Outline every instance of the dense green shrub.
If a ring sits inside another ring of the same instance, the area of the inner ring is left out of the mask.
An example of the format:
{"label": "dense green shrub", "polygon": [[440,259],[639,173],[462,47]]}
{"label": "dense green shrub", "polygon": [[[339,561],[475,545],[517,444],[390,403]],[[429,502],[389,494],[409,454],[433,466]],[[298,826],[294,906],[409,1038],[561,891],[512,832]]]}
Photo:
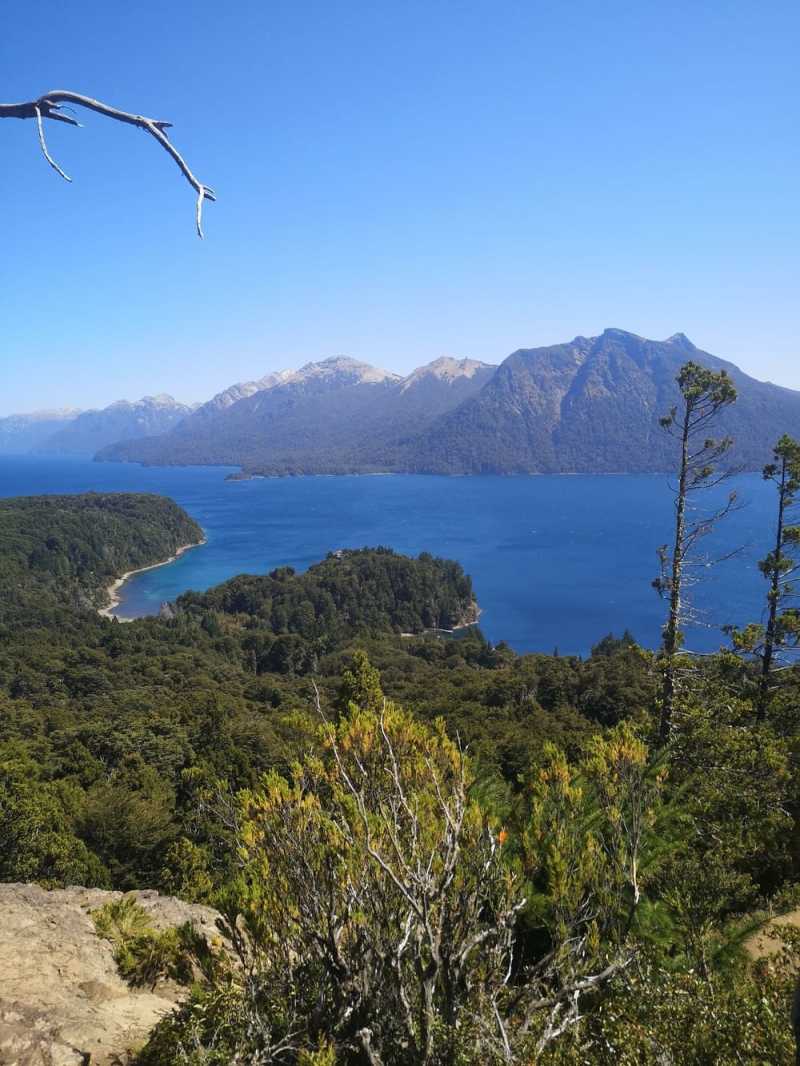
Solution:
{"label": "dense green shrub", "polygon": [[155,929],[147,912],[136,900],[134,896],[130,895],[112,901],[93,911],[92,916],[98,936],[110,941],[114,949],[114,957],[121,975],[134,987],[148,986],[152,988],[162,979],[170,979],[183,984],[189,984],[194,974],[193,965],[198,946],[198,937],[190,923],[160,931]]}

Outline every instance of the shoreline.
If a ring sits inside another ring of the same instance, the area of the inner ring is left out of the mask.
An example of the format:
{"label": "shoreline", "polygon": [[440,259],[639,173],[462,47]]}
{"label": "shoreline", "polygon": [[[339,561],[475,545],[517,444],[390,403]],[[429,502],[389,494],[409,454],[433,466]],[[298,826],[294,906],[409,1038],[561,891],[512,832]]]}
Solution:
{"label": "shoreline", "polygon": [[475,616],[472,620],[459,623],[450,629],[435,627],[430,627],[423,630],[419,633],[400,632],[401,638],[412,638],[432,633],[439,633],[452,635],[461,630],[467,629],[479,624],[480,618],[483,612],[479,605],[474,600],[474,610]]}
{"label": "shoreline", "polygon": [[[304,472],[246,473],[241,471],[225,475],[224,482],[236,483],[263,480],[272,480],[353,477],[417,477],[459,479],[507,479],[606,477],[664,478],[673,476],[670,470],[659,471],[655,470],[633,471],[628,470],[610,471],[558,471],[450,472],[396,470],[376,470],[370,471]],[[175,464],[162,469],[191,469],[203,464]],[[735,472],[737,476],[758,473],[756,468],[746,467]],[[138,464],[146,467],[152,464]]]}
{"label": "shoreline", "polygon": [[190,549],[202,546],[208,542],[205,535],[201,541],[189,543],[179,547],[174,554],[167,559],[125,572],[121,576],[116,578],[107,586],[105,591],[109,601],[106,606],[97,609],[97,613],[102,617],[111,619],[115,618],[121,622],[133,621],[133,618],[123,618],[114,613],[121,602],[120,590],[129,579],[137,574],[164,566],[174,562]]}

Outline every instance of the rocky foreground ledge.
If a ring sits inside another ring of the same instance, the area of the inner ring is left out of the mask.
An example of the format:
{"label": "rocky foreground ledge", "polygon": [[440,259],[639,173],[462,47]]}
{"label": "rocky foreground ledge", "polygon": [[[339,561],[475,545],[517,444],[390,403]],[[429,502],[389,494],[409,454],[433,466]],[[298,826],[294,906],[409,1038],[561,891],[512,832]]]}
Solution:
{"label": "rocky foreground ledge", "polygon": [[[187,991],[170,982],[161,982],[152,990],[132,989],[118,973],[111,943],[97,936],[90,911],[122,897],[123,893],[77,887],[48,891],[31,884],[0,884],[0,1066],[118,1066],[125,1063],[136,1049],[142,1046],[155,1023],[181,1000]],[[146,890],[131,893],[150,916],[153,925],[158,931],[192,921],[201,933],[213,934],[218,916],[214,910]]]}

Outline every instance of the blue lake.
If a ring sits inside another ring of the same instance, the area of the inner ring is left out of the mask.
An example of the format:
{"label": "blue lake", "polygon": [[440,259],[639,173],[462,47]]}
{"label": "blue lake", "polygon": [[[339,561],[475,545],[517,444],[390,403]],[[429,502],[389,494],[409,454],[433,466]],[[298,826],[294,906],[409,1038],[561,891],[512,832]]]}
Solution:
{"label": "blue lake", "polygon": [[[209,543],[187,553],[174,563],[136,576],[124,586],[120,614],[131,617],[157,612],[160,604],[189,589],[205,589],[240,572],[262,573],[284,564],[302,570],[336,548],[384,545],[412,555],[424,551],[458,560],[472,577],[482,610],[481,628],[492,641],[507,640],[516,650],[585,654],[606,632],[629,628],[643,645],[657,646],[664,606],[650,584],[658,569],[656,549],[669,538],[674,501],[662,476],[599,476],[446,478],[429,476],[309,477],[230,482],[222,468],[156,468],[46,458],[0,456],[0,496],[89,491],[142,491],[170,495],[204,527]],[[772,525],[773,493],[758,475],[744,475],[734,483],[744,504],[704,543],[709,555],[720,556],[742,547],[738,556],[714,568],[698,567],[693,599],[703,610],[702,625],[691,629],[687,645],[702,652],[720,646],[720,625],[760,619],[766,588],[754,561],[766,552]]]}

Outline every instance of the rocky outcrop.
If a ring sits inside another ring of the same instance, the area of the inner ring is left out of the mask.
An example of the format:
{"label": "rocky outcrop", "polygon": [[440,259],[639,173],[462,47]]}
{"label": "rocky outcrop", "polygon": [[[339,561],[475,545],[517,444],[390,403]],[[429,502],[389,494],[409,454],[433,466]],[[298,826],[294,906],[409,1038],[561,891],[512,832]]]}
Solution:
{"label": "rocky outcrop", "polygon": [[[111,943],[97,936],[90,912],[124,894],[80,887],[47,891],[36,885],[2,884],[0,888],[0,1066],[119,1066],[129,1061],[132,1053],[142,1045],[153,1026],[180,1001],[186,990],[169,982],[162,982],[152,989],[132,989],[118,973]],[[217,914],[211,908],[189,904],[148,890],[132,893],[159,930],[191,922],[210,937],[215,933]]]}

